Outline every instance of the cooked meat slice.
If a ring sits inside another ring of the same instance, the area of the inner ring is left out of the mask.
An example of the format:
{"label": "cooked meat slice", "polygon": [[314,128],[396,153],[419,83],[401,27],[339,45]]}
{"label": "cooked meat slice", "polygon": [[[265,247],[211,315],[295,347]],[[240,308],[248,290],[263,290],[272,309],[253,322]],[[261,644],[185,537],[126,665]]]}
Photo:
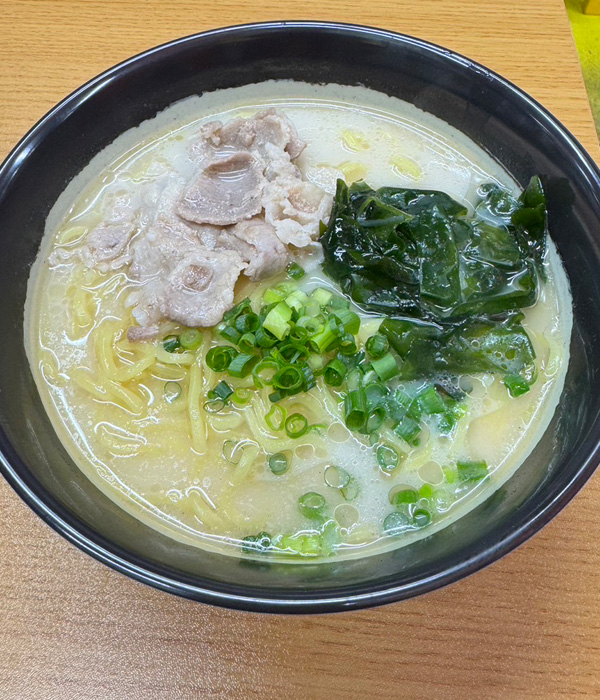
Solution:
{"label": "cooked meat slice", "polygon": [[305,247],[318,238],[319,232],[319,222],[327,217],[331,207],[332,199],[330,195],[311,183],[287,174],[269,183],[265,189],[264,197],[265,221],[273,226],[279,239],[285,244],[291,244],[297,247]]}
{"label": "cooked meat slice", "polygon": [[288,153],[291,158],[295,158],[301,154],[306,144],[300,139],[294,126],[286,116],[277,112],[273,107],[258,113],[254,117],[247,119],[236,118],[227,123],[218,130],[219,146],[229,145],[241,149],[250,149],[264,156],[266,145],[270,144]]}
{"label": "cooked meat slice", "polygon": [[278,238],[273,227],[261,218],[254,218],[247,221],[243,221],[224,231],[221,237],[221,245],[238,251],[244,260],[249,263],[244,272],[251,280],[256,281],[276,275],[284,270],[290,258],[289,252]]}
{"label": "cooked meat slice", "polygon": [[133,262],[129,272],[132,279],[143,283],[128,296],[127,305],[133,306],[132,314],[140,326],[148,327],[165,318],[192,326],[211,326],[221,321],[224,312],[233,306],[234,286],[239,275],[246,265],[239,253],[232,250],[214,250],[174,235],[167,235],[164,230],[156,227],[149,230],[133,247]]}
{"label": "cooked meat slice", "polygon": [[147,327],[137,326],[130,327],[127,331],[127,337],[130,342],[140,342],[152,339],[158,335],[159,331],[159,326],[155,324]]}
{"label": "cooked meat slice", "polygon": [[[123,223],[114,224],[101,224],[86,235],[82,257],[88,266],[100,269],[116,268],[130,261],[129,257],[123,254],[135,229],[133,223]],[[111,265],[105,265],[110,261]]]}
{"label": "cooked meat slice", "polygon": [[171,272],[166,281],[161,309],[165,317],[192,327],[207,327],[214,326],[222,320],[224,313],[233,306],[234,296],[234,287],[241,271],[246,266],[240,255],[234,251],[213,251],[199,247],[184,258]]}
{"label": "cooked meat slice", "polygon": [[186,188],[178,206],[177,213],[186,220],[202,224],[205,223],[223,226],[233,224],[257,214],[262,208],[261,199],[264,181],[262,164],[250,153],[241,151],[225,157],[215,159],[196,176]]}

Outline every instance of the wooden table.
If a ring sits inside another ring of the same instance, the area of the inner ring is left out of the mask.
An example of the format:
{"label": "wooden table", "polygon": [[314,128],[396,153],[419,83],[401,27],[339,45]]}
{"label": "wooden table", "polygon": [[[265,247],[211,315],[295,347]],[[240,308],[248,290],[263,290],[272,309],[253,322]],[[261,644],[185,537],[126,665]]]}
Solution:
{"label": "wooden table", "polygon": [[[173,597],[123,577],[75,549],[39,520],[2,481],[0,485],[0,700],[45,700],[222,698],[299,699],[426,698],[430,700],[600,698],[600,507],[600,473],[553,523],[520,549],[474,577],[419,599],[370,611],[309,618],[255,615],[213,608]],[[84,81],[126,57],[170,39],[217,26],[273,19],[317,19],[364,23],[412,34],[462,52],[505,75],[537,98],[571,129],[597,159],[600,153],[562,0],[327,0],[281,3],[277,0],[202,2],[175,0],[1,0],[0,5],[0,156],[4,156],[16,141],[51,106]]]}

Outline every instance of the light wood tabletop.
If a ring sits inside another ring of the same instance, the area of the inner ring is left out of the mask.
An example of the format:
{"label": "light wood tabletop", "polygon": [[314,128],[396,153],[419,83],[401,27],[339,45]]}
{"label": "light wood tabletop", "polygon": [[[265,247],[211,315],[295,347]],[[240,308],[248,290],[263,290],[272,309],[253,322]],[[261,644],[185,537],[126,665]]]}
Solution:
{"label": "light wood tabletop", "polygon": [[[496,564],[466,580],[424,597],[374,610],[308,618],[258,615],[213,608],[171,596],[134,582],[91,559],[50,530],[0,479],[0,700],[247,698],[303,699],[424,698],[431,700],[600,698],[600,477],[598,473],[580,494],[543,532]],[[212,27],[273,19],[318,19],[362,23],[408,33],[462,52],[506,76],[547,106],[600,162],[600,152],[562,0],[309,0],[299,3],[272,0],[207,2],[176,0],[1,0],[0,5],[0,156],[4,156],[36,119],[77,86],[117,62],[154,45]]]}

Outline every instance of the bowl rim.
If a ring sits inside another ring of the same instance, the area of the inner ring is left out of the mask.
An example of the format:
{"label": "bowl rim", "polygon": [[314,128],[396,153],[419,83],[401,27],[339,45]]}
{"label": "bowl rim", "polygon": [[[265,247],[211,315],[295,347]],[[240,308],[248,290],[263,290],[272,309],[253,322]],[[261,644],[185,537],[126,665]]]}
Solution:
{"label": "bowl rim", "polygon": [[[594,472],[600,460],[600,423],[597,417],[592,429],[572,459],[586,455],[562,489],[543,507],[533,512],[527,521],[498,541],[430,576],[399,585],[352,594],[330,595],[314,592],[302,597],[287,593],[242,595],[190,584],[180,579],[162,575],[149,566],[138,563],[135,556],[103,538],[55,501],[34,478],[37,491],[18,472],[27,469],[0,426],[0,472],[18,495],[42,520],[75,546],[118,572],[158,589],[201,602],[250,611],[277,613],[324,613],[371,607],[407,599],[448,585],[472,574],[496,561],[537,533],[576,495]],[[570,131],[543,106],[519,87],[489,68],[461,54],[438,45],[406,34],[364,25],[336,22],[295,20],[251,23],[216,28],[178,38],[150,48],[120,62],[89,80],[62,99],[32,126],[9,153],[0,166],[0,203],[13,177],[38,139],[53,128],[62,115],[71,113],[92,94],[101,90],[112,78],[165,51],[204,39],[237,34],[290,30],[320,30],[335,31],[359,37],[376,37],[385,41],[403,44],[435,55],[483,75],[527,106],[542,125],[567,142],[583,169],[594,182],[600,212],[600,168]]]}

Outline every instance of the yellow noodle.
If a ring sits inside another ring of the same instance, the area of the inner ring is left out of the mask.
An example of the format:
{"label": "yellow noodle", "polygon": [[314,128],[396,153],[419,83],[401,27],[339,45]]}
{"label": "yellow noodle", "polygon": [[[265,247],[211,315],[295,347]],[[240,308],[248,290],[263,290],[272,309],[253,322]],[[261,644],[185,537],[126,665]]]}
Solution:
{"label": "yellow noodle", "polygon": [[234,473],[230,478],[230,482],[232,486],[237,486],[244,481],[248,479],[252,472],[253,467],[255,466],[259,455],[262,451],[256,443],[249,443],[244,446],[240,460],[235,469]]}
{"label": "yellow noodle", "polygon": [[207,450],[207,445],[206,424],[203,415],[204,412],[200,404],[203,387],[202,368],[200,362],[196,362],[190,367],[189,376],[188,399],[187,401],[193,449],[200,454],[205,454]]}
{"label": "yellow noodle", "polygon": [[196,359],[196,355],[193,353],[188,351],[180,353],[170,353],[165,350],[161,341],[155,344],[156,357],[158,361],[168,365],[184,365],[186,366],[193,365]]}

